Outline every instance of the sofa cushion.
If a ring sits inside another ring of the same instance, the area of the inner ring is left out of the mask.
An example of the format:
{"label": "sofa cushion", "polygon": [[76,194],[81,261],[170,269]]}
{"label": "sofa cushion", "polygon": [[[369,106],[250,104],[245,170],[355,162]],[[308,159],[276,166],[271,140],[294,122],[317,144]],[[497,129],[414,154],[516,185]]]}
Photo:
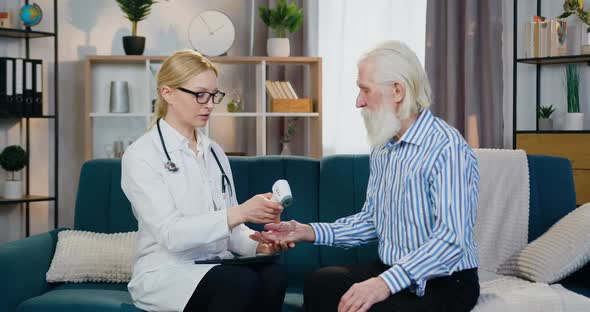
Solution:
{"label": "sofa cushion", "polygon": [[106,234],[83,231],[66,230],[59,233],[56,249],[50,268],[46,275],[48,282],[128,282],[131,277],[136,245],[136,232]]}
{"label": "sofa cushion", "polygon": [[554,283],[560,280],[583,267],[590,260],[590,231],[587,230],[590,223],[590,203],[575,210],[567,215],[550,228],[547,232],[505,261],[498,269],[498,273],[520,277],[536,282],[549,283]]}
{"label": "sofa cushion", "polygon": [[117,159],[100,159],[86,162],[83,166],[81,171],[76,203],[76,207],[74,225],[74,229],[102,233],[112,233],[137,231],[137,222],[133,214],[130,203],[124,194],[121,188],[121,161]]}
{"label": "sofa cushion", "polygon": [[550,227],[567,214],[576,208],[576,201],[573,174],[570,161],[564,158],[539,155],[528,155],[530,183],[529,237],[529,242],[533,241],[547,231]]}
{"label": "sofa cushion", "polygon": [[[320,202],[319,221],[324,222],[332,222],[342,217],[349,216],[359,212],[362,210],[366,197],[366,193],[369,175],[369,155],[339,155],[326,157],[321,161],[320,176]],[[377,244],[373,243],[357,248],[346,249],[324,246],[320,246],[321,266],[347,265],[370,262],[378,259]]]}
{"label": "sofa cushion", "polygon": [[119,311],[123,310],[130,311],[140,311],[135,309],[129,292],[121,290],[89,289],[78,288],[80,289],[56,289],[25,301],[18,306],[17,312],[72,312]]}

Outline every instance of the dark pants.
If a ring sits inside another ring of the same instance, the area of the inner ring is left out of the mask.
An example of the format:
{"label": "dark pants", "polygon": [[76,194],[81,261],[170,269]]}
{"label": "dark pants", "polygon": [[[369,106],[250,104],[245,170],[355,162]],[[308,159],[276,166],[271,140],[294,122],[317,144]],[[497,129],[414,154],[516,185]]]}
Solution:
{"label": "dark pants", "polygon": [[[406,289],[391,296],[384,301],[373,305],[369,311],[384,311],[393,312],[406,311],[421,312],[432,311],[441,312],[445,311],[454,312],[470,311],[475,305],[479,296],[479,282],[476,268],[453,273],[451,276],[435,278],[427,281],[425,295],[420,297]],[[346,267],[327,267],[314,272],[306,281],[304,291],[304,306],[306,312],[325,312],[336,311],[341,298],[353,284],[362,282],[379,275],[390,267],[379,262],[369,264]]]}
{"label": "dark pants", "polygon": [[184,310],[185,312],[206,311],[222,312],[227,311],[237,312],[244,311],[260,311],[277,312],[281,310],[287,286],[286,273],[279,264],[251,264],[247,265],[220,265],[213,268],[207,273],[195,289]]}

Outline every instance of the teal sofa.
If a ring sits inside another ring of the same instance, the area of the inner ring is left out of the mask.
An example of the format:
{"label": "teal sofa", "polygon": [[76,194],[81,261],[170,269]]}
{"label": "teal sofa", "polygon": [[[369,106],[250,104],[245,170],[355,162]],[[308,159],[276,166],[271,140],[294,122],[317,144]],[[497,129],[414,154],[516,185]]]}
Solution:
{"label": "teal sofa", "polygon": [[[255,194],[268,192],[273,182],[281,178],[288,179],[295,199],[293,206],[285,210],[283,219],[295,219],[301,222],[330,221],[359,211],[364,203],[369,170],[369,161],[367,155],[326,157],[320,161],[302,157],[246,157],[230,158],[239,202],[243,202]],[[125,284],[88,283],[78,284],[47,284],[44,278],[51,262],[56,244],[58,229],[47,233],[0,245],[0,311],[36,312],[41,311],[79,312],[90,311],[139,311],[133,304]],[[92,160],[82,166],[77,196],[74,229],[108,233],[134,231],[138,228],[130,206],[120,187],[120,160]],[[530,215],[529,240],[535,239],[566,214],[576,208],[572,170],[569,161],[565,159],[545,156],[528,156],[530,172]],[[351,264],[367,262],[378,258],[375,244],[349,250],[301,244],[281,258],[288,272],[289,286],[283,311],[297,311],[302,302],[303,282],[307,274],[322,266]],[[590,270],[587,266],[561,282],[568,288],[590,298]]]}

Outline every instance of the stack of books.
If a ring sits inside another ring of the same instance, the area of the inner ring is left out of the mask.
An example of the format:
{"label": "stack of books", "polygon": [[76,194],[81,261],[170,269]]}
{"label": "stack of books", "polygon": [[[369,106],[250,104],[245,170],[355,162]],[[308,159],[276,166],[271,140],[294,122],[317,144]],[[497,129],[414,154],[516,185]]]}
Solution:
{"label": "stack of books", "polygon": [[265,83],[267,91],[270,97],[270,112],[303,113],[313,112],[312,100],[308,98],[299,98],[297,94],[289,81],[273,81],[267,80]]}
{"label": "stack of books", "polygon": [[268,93],[272,99],[297,99],[299,98],[296,93],[289,81],[272,81],[268,80],[265,82],[266,88]]}
{"label": "stack of books", "polygon": [[567,54],[567,23],[563,20],[549,20],[542,16],[533,16],[531,21],[526,24],[525,58],[537,58],[555,56],[562,56]]}

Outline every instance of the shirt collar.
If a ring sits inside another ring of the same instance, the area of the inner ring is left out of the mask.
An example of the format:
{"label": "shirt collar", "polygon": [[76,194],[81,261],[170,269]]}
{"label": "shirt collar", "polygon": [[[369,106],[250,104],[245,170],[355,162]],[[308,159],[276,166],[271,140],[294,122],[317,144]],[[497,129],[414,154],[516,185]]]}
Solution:
{"label": "shirt collar", "polygon": [[[181,134],[173,127],[169,124],[162,118],[160,121],[160,127],[162,132],[162,136],[166,145],[166,149],[170,152],[176,151],[184,148],[188,148],[189,140]],[[197,140],[199,147],[202,147],[203,151],[209,148],[211,142],[207,136],[200,130],[196,129]]]}
{"label": "shirt collar", "polygon": [[[417,119],[401,137],[398,142],[404,142],[416,145],[418,146],[421,145],[427,135],[428,129],[432,123],[434,119],[434,117],[430,111],[427,109],[420,113]],[[392,139],[387,145],[389,147],[393,146],[396,142]]]}

